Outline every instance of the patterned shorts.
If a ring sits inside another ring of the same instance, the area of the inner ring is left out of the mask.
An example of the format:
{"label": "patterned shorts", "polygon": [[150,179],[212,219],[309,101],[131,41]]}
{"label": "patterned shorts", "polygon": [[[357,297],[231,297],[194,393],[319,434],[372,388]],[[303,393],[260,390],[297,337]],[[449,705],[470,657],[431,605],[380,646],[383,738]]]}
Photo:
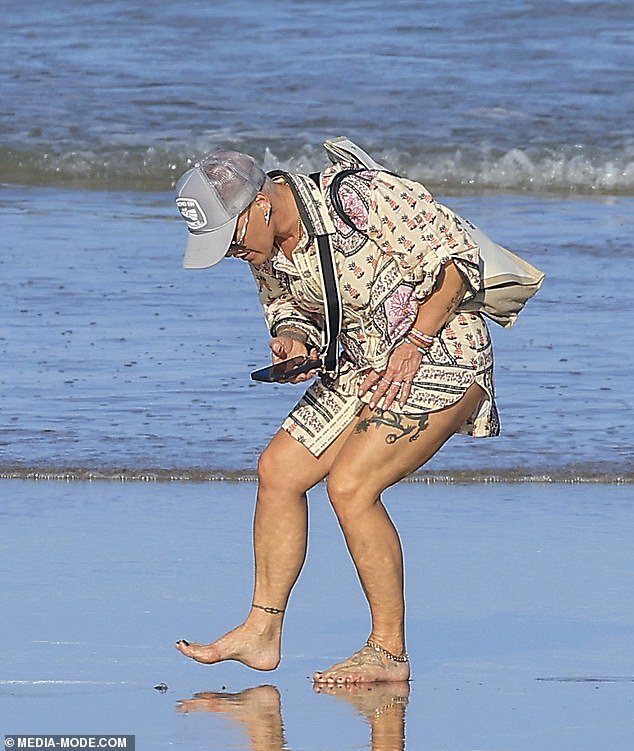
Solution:
{"label": "patterned shorts", "polygon": [[[358,417],[371,397],[371,392],[361,398],[356,394],[364,377],[351,364],[346,363],[341,366],[340,374],[332,386],[325,387],[318,378],[311,385],[283,422],[282,428],[317,457]],[[437,411],[448,406],[458,400],[473,382],[478,382],[484,389],[488,397],[482,403],[476,413],[465,422],[459,432],[474,436],[490,436],[499,434],[499,423],[493,395],[493,385],[489,378],[477,377],[475,372],[471,372],[469,382],[463,383],[461,388],[448,389],[442,400],[425,388],[426,382],[420,381],[417,388],[417,380],[425,375],[426,369],[422,367],[414,380],[410,397],[402,409],[396,402],[390,407],[390,411],[414,414]]]}
{"label": "patterned shorts", "polygon": [[282,424],[282,428],[317,457],[341,434],[360,413],[365,405],[357,395],[358,386],[360,379],[355,372],[341,373],[332,386],[326,388],[318,378],[314,381]]}

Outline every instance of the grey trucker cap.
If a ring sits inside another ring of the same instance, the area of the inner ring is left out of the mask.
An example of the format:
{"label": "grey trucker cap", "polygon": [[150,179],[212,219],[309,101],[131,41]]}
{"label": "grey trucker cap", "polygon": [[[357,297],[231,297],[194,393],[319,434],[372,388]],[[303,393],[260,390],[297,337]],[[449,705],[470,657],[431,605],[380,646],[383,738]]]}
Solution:
{"label": "grey trucker cap", "polygon": [[183,264],[184,268],[199,269],[211,267],[225,256],[233,239],[239,215],[249,206],[264,184],[267,176],[249,155],[233,151],[218,151],[210,154],[192,168],[183,174],[176,185],[176,204],[187,225],[189,233]]}

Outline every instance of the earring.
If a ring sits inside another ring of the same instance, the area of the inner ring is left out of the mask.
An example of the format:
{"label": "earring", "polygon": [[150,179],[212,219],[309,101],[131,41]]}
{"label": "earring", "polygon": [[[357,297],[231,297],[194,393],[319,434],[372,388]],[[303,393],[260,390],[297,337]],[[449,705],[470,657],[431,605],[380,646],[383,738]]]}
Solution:
{"label": "earring", "polygon": [[270,224],[271,212],[271,206],[269,206],[265,212],[264,217],[266,224],[268,225]]}

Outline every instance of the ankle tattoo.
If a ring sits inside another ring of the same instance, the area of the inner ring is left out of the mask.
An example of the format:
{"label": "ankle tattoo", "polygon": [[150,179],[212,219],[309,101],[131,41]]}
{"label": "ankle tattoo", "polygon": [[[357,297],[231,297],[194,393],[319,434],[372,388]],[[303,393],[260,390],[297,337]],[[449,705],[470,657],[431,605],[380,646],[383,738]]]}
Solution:
{"label": "ankle tattoo", "polygon": [[272,607],[263,606],[253,603],[251,607],[259,609],[269,614],[276,615],[280,615],[284,613],[284,609],[280,609]]}

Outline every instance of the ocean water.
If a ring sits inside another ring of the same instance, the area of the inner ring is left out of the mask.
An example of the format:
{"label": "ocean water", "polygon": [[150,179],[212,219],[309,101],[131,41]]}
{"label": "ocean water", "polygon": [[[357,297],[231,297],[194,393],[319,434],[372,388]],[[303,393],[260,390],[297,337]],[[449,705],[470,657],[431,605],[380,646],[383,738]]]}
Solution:
{"label": "ocean water", "polygon": [[274,164],[310,169],[322,163],[321,141],[342,132],[358,139],[399,170],[453,190],[517,190],[631,194],[634,186],[633,82],[634,11],[629,0],[508,0],[502,4],[447,0],[440,7],[402,0],[389,5],[373,0],[339,3],[326,0],[217,0],[188,0],[170,5],[154,0],[114,0],[108,3],[80,0],[30,4],[4,0],[1,67],[0,158],[4,182],[163,190],[190,159],[220,145],[239,147]]}
{"label": "ocean water", "polygon": [[451,0],[439,5],[313,0],[249,2],[188,0],[171,6],[154,0],[25,4],[4,1],[0,52],[0,474],[23,476],[123,476],[168,477],[246,476],[252,472],[259,452],[302,390],[250,383],[248,371],[267,362],[267,336],[247,268],[232,260],[199,274],[180,269],[186,231],[173,206],[172,187],[179,174],[209,149],[225,146],[249,151],[267,167],[309,171],[326,165],[322,141],[345,133],[397,171],[424,182],[439,197],[547,272],[547,282],[510,332],[492,326],[496,348],[496,374],[503,433],[499,439],[475,441],[457,437],[429,464],[429,471],[454,479],[633,479],[631,376],[633,357],[631,277],[634,270],[634,13],[630,1],[516,0],[498,4]]}

